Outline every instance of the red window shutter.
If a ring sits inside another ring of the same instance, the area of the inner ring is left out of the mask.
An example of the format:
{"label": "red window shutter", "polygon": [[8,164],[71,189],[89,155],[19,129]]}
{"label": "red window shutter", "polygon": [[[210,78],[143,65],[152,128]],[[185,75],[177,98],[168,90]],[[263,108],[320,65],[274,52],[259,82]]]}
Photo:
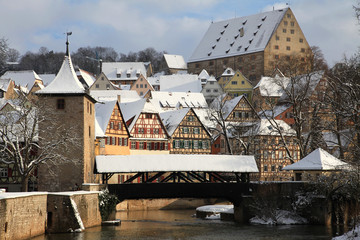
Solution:
{"label": "red window shutter", "polygon": [[155,142],[151,142],[151,150],[155,150],[154,143]]}
{"label": "red window shutter", "polygon": [[147,147],[147,142],[144,142],[143,147],[143,149],[146,149]]}
{"label": "red window shutter", "polygon": [[108,144],[112,145],[112,137],[110,137],[110,143]]}
{"label": "red window shutter", "polygon": [[124,146],[124,142],[125,138],[122,138],[122,146]]}
{"label": "red window shutter", "polygon": [[170,142],[169,144],[168,142],[168,150],[170,150],[171,146]]}
{"label": "red window shutter", "polygon": [[162,134],[162,129],[160,127],[159,131],[159,134]]}
{"label": "red window shutter", "polygon": [[160,147],[161,143],[159,143],[161,142],[157,143],[157,150],[161,150],[160,149],[161,145]]}
{"label": "red window shutter", "polygon": [[136,149],[139,149],[139,142],[136,142]]}

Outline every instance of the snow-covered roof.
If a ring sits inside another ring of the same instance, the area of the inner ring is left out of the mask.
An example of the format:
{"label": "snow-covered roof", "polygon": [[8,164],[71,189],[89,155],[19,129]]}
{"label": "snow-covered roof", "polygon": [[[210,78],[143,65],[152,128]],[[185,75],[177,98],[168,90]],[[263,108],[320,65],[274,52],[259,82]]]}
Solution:
{"label": "snow-covered roof", "polygon": [[161,91],[174,92],[195,92],[200,93],[202,89],[200,81],[198,79],[198,75],[188,74],[174,74],[172,75],[166,75],[160,76],[160,89]]}
{"label": "snow-covered roof", "polygon": [[297,171],[306,170],[336,170],[345,169],[349,168],[349,165],[333,156],[331,154],[320,148],[318,148],[305,157],[299,161],[293,164],[287,166],[282,169],[287,170],[293,170]]}
{"label": "snow-covered roof", "polygon": [[280,105],[276,105],[273,109],[274,110],[267,110],[261,111],[257,114],[262,118],[266,118],[266,117],[270,118],[274,118],[276,117],[288,109],[293,105],[290,104],[284,104]]}
{"label": "snow-covered roof", "polygon": [[85,89],[79,80],[74,70],[72,62],[70,56],[65,56],[64,60],[60,69],[54,80],[48,85],[43,89],[40,90],[35,93],[39,94],[85,94]]}
{"label": "snow-covered roof", "polygon": [[8,88],[10,85],[11,79],[0,79],[0,90],[5,91],[3,92],[7,92]]}
{"label": "snow-covered roof", "polygon": [[[287,91],[294,91],[293,95],[303,95],[303,93],[306,97],[310,97],[313,93],[316,87],[317,86],[324,75],[324,71],[317,71],[309,74],[300,75],[293,78],[292,78],[287,86]],[[285,100],[289,97],[287,94],[283,94],[280,98],[279,102],[280,101]]]}
{"label": "snow-covered roof", "polygon": [[[137,75],[142,74],[145,78],[147,75],[147,73],[145,65],[143,62],[103,62],[102,65],[102,72],[106,75],[109,80],[134,80],[139,79]],[[117,74],[121,74],[121,76],[117,76]],[[129,78],[128,74],[130,74]]]}
{"label": "snow-covered roof", "polygon": [[31,70],[24,70],[22,71],[8,71],[4,73],[1,77],[3,79],[10,79],[14,81],[17,86],[27,87],[29,89],[32,87],[36,79],[37,80],[42,80],[38,74],[35,71]]}
{"label": "snow-covered roof", "polygon": [[46,86],[55,79],[56,75],[54,74],[39,74],[39,76],[42,80],[45,87]]}
{"label": "snow-covered roof", "polygon": [[136,122],[141,113],[158,113],[157,109],[154,107],[152,103],[147,101],[147,99],[143,99],[141,98],[140,100],[132,102],[123,102],[120,104],[120,108],[123,114],[123,116],[126,123],[130,119],[134,118],[128,127],[129,131],[131,131],[135,125]]}
{"label": "snow-covered roof", "polygon": [[239,55],[262,51],[264,50],[275,30],[280,23],[284,15],[288,8],[283,9],[260,13],[249,16],[234,18],[213,23],[209,27],[203,38],[191,56],[188,62],[194,62],[213,59]]}
{"label": "snow-covered roof", "polygon": [[239,96],[225,102],[225,104],[224,104],[222,109],[221,109],[223,112],[224,119],[227,119],[230,114],[239,102],[244,96],[242,95]]}
{"label": "snow-covered roof", "polygon": [[269,77],[263,76],[258,83],[254,88],[255,89],[259,88],[261,96],[268,97],[281,97],[283,94],[290,81],[290,79],[289,78],[276,75],[275,77]]}
{"label": "snow-covered roof", "polygon": [[78,76],[83,78],[88,87],[92,86],[95,81],[95,77],[93,75],[86,71],[81,69],[78,69],[80,70],[76,72]]}
{"label": "snow-covered roof", "polygon": [[183,57],[184,56],[178,55],[164,54],[164,58],[167,64],[168,68],[173,69],[187,69],[187,65]]}
{"label": "snow-covered roof", "polygon": [[186,108],[207,108],[208,106],[203,94],[202,93],[186,92],[174,92],[156,91],[152,91],[151,94],[151,98],[149,98],[150,102],[152,102],[159,112],[161,112],[168,109],[172,109],[181,107]]}
{"label": "snow-covered roof", "polygon": [[117,103],[117,99],[113,101],[107,101],[100,103],[96,103],[95,106],[95,115],[96,113],[95,122],[96,122],[95,127],[95,135],[96,137],[100,137],[105,136],[106,130],[116,103]]}
{"label": "snow-covered roof", "polygon": [[137,94],[137,92],[133,90],[91,90],[90,93],[91,96],[98,101],[110,101],[117,100],[118,98],[119,95],[120,97],[120,102],[132,102],[138,100],[142,98]]}
{"label": "snow-covered roof", "polygon": [[163,155],[147,155],[145,159],[142,155],[100,155],[96,156],[96,169],[98,173],[124,173],[147,172],[157,172],[162,171],[166,172],[181,171],[208,172],[236,172],[243,173],[258,172],[258,170],[254,156],[226,155],[205,155],[187,154],[183,155],[179,154],[165,154]]}
{"label": "snow-covered roof", "polygon": [[203,69],[198,76],[198,77],[200,80],[203,79],[208,79],[210,76],[206,70],[204,69]]}
{"label": "snow-covered roof", "polygon": [[223,72],[221,76],[223,77],[228,76],[234,76],[235,75],[235,71],[231,68],[229,67],[227,68],[226,68],[224,72]]}
{"label": "snow-covered roof", "polygon": [[172,136],[174,132],[186,115],[189,112],[190,108],[185,108],[181,109],[172,111],[168,111],[160,113],[160,117],[170,136]]}
{"label": "snow-covered roof", "polygon": [[[260,136],[258,135],[265,136],[280,136],[279,131],[280,130],[283,135],[286,136],[295,136],[296,132],[286,123],[282,120],[272,120],[274,119],[269,120],[265,119],[261,119],[258,123],[243,135],[244,136]],[[273,125],[269,122],[272,121]],[[275,127],[278,126],[278,129]]]}
{"label": "snow-covered roof", "polygon": [[48,192],[3,192],[5,193],[0,193],[0,199],[10,199],[23,197],[38,196],[44,195],[48,195]]}

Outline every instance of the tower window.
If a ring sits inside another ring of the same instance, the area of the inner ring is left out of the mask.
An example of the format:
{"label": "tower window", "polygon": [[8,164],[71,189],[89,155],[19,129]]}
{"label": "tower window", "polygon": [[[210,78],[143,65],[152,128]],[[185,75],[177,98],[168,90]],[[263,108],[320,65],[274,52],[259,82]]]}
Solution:
{"label": "tower window", "polygon": [[65,109],[65,99],[58,99],[57,102],[57,109]]}

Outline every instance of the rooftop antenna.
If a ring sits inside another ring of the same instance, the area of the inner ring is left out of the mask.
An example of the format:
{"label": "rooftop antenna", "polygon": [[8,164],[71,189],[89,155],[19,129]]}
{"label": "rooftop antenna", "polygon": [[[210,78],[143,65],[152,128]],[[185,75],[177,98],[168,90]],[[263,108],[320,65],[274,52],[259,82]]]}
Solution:
{"label": "rooftop antenna", "polygon": [[66,39],[66,56],[69,56],[69,43],[68,38],[71,34],[72,36],[72,32],[66,32],[66,36],[67,34]]}

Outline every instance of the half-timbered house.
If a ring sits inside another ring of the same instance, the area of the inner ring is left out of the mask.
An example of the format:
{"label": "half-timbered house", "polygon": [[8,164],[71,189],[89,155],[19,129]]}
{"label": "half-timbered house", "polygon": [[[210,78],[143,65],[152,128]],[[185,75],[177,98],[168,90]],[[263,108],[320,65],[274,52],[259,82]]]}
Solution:
{"label": "half-timbered house", "polygon": [[169,111],[161,113],[161,117],[164,124],[168,132],[171,137],[171,144],[172,146],[170,152],[172,154],[211,154],[211,136],[198,117],[195,112],[192,108],[184,108],[174,111]]}
{"label": "half-timbered house", "polygon": [[159,114],[151,103],[145,99],[142,99],[138,101],[125,103],[121,103],[121,111],[123,112],[125,120],[131,135],[130,142],[130,154],[168,154],[170,150],[169,136],[162,122]]}
{"label": "half-timbered house", "polygon": [[109,101],[107,102],[97,103],[95,106],[96,113],[95,126],[95,134],[96,138],[95,147],[95,155],[130,155],[129,146],[129,142],[130,134],[127,128],[126,123],[121,112],[119,102],[117,101]]}
{"label": "half-timbered house", "polygon": [[283,167],[298,161],[299,159],[299,145],[297,144],[295,131],[287,124],[281,120],[271,120],[262,119],[258,123],[242,136],[242,140],[248,148],[242,148],[242,154],[250,155],[254,155],[259,169],[259,173],[249,175],[252,180],[269,181],[285,181],[292,180],[293,173],[288,171],[283,171]]}

